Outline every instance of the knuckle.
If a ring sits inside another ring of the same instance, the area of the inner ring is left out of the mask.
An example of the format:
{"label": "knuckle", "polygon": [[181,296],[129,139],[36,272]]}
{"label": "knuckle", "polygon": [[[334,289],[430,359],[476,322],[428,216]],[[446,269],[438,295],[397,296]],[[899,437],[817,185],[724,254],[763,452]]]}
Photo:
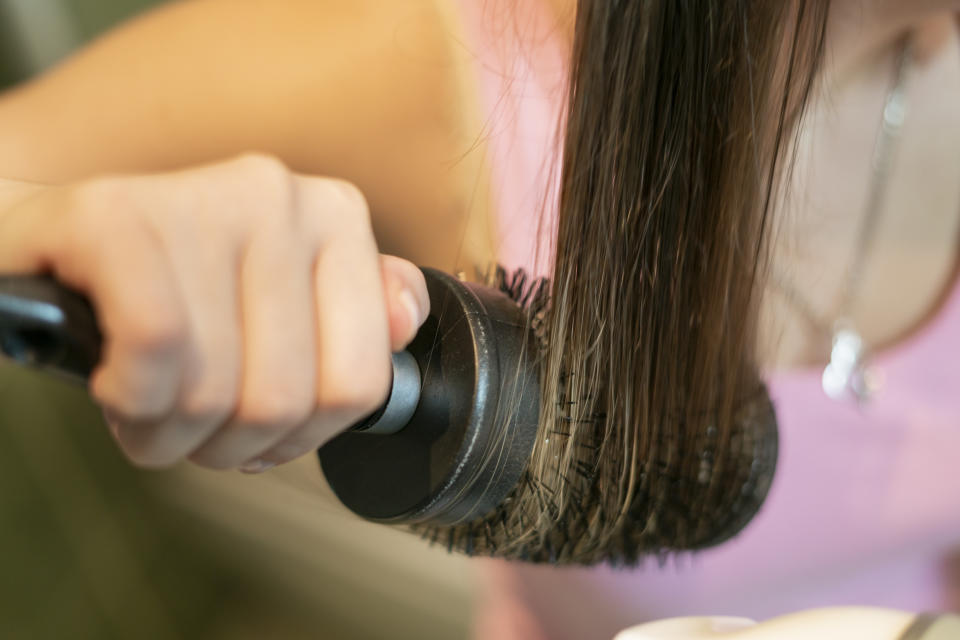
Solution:
{"label": "knuckle", "polygon": [[366,198],[357,186],[345,180],[334,178],[307,178],[297,179],[298,195],[297,201],[301,210],[297,211],[299,229],[307,236],[325,241],[332,233],[344,232],[364,235],[372,238],[372,223],[370,210]]}
{"label": "knuckle", "polygon": [[368,203],[363,193],[358,186],[348,180],[336,178],[328,178],[327,181],[332,193],[336,196],[343,205],[356,208],[365,211],[368,209]]}
{"label": "knuckle", "polygon": [[236,392],[231,386],[224,384],[211,384],[199,388],[190,393],[182,400],[180,409],[183,414],[193,420],[206,423],[211,422],[220,423],[225,422],[233,412],[236,402]]}
{"label": "knuckle", "polygon": [[373,367],[360,376],[346,374],[330,378],[321,388],[319,394],[319,403],[321,410],[347,415],[351,417],[359,417],[375,410],[385,399],[390,389],[391,379],[389,367]]}
{"label": "knuckle", "polygon": [[236,418],[240,423],[255,428],[270,429],[286,429],[299,423],[309,415],[312,409],[312,403],[298,397],[283,389],[263,390],[242,399],[237,410]]}
{"label": "knuckle", "polygon": [[327,179],[327,183],[331,208],[344,219],[368,226],[370,222],[370,212],[369,205],[362,191],[354,183],[341,179]]}
{"label": "knuckle", "polygon": [[273,195],[289,193],[292,174],[283,162],[278,158],[264,154],[247,154],[237,159],[235,163],[248,185],[258,193],[265,193]]}
{"label": "knuckle", "polygon": [[295,197],[296,181],[294,175],[281,160],[268,155],[250,154],[241,157],[236,161],[244,186],[245,208],[255,224],[269,224],[294,218],[298,215],[297,207],[299,200]]}
{"label": "knuckle", "polygon": [[136,317],[130,319],[125,332],[128,341],[138,351],[150,353],[164,353],[178,350],[184,346],[188,338],[188,330],[186,321],[177,313],[168,309],[157,309],[150,312],[139,313]]}
{"label": "knuckle", "polygon": [[[172,415],[175,400],[167,393],[158,393],[146,385],[134,383],[127,384],[120,388],[110,389],[104,381],[105,377],[111,374],[103,367],[99,367],[91,379],[90,393],[95,402],[101,407],[108,422],[129,427],[148,428],[163,423]],[[127,382],[127,378],[122,379]]]}
{"label": "knuckle", "polygon": [[285,175],[287,171],[286,165],[277,157],[266,153],[256,152],[252,152],[239,155],[234,162],[237,165],[255,175]]}

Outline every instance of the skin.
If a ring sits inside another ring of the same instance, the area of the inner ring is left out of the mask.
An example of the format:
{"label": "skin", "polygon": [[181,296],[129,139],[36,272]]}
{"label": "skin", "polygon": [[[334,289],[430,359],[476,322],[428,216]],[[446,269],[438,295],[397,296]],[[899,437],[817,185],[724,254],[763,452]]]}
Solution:
{"label": "skin", "polygon": [[[482,121],[457,26],[444,2],[360,0],[193,0],[171,4],[121,28],[30,84],[0,96],[0,221],[0,272],[34,272],[49,266],[91,295],[107,323],[110,352],[91,389],[108,414],[119,444],[136,464],[163,467],[185,457],[216,468],[247,464],[255,470],[312,449],[380,402],[387,355],[410,338],[415,326],[399,291],[412,291],[419,318],[427,309],[412,263],[468,272],[496,257],[489,233],[489,181],[483,161]],[[950,223],[958,209],[948,202],[943,208],[891,208],[873,256],[895,274],[874,271],[857,304],[869,342],[886,342],[926,318],[944,287],[957,251]],[[899,29],[912,24],[950,25],[957,2],[837,0],[838,17],[831,35],[831,89],[838,102],[857,94],[864,106],[833,126],[859,134],[860,146],[843,145],[867,159],[886,76],[880,61]],[[835,292],[822,285],[848,261],[855,234],[851,207],[836,206],[837,216],[795,214],[779,238],[827,238],[807,257],[789,243],[776,253],[802,290],[824,309]],[[794,312],[770,299],[779,350],[770,360],[778,366],[794,366],[823,358]],[[212,306],[210,298],[245,287],[264,309],[248,308],[263,326],[288,328],[290,319],[327,315],[338,329],[298,322],[298,337],[255,331],[229,300]],[[943,116],[910,135],[918,150],[937,140],[943,164],[960,145],[955,120]],[[253,245],[267,228],[272,242],[258,244],[259,267],[198,266],[210,254]],[[915,177],[897,186],[901,201],[932,191],[956,183],[956,171]],[[931,87],[940,86],[936,61],[950,57],[951,30],[932,40],[925,60]],[[820,135],[820,175],[845,175],[832,158],[830,135]],[[571,38],[574,1],[549,0]],[[300,388],[297,408],[267,387]],[[316,270],[311,263],[326,250],[339,257]],[[288,224],[312,220],[310,235]],[[816,192],[832,194],[838,185],[822,182]],[[522,637],[534,637],[536,621],[528,620]],[[349,355],[328,359],[344,343]],[[251,352],[268,365],[249,365]],[[329,292],[346,281],[350,291]],[[205,242],[191,244],[201,228]],[[850,202],[863,194],[850,187]]]}
{"label": "skin", "polygon": [[[956,286],[960,213],[960,41],[957,24],[960,3],[955,0],[834,0],[827,46],[827,60],[805,129],[799,140],[797,175],[789,205],[775,212],[774,261],[815,309],[825,312],[832,308],[857,239],[867,185],[867,169],[889,80],[895,40],[906,29],[914,30],[918,48],[909,93],[910,107],[879,227],[854,308],[854,321],[870,346],[882,349],[919,331],[939,309],[944,294]],[[623,612],[582,575],[557,584],[558,576],[548,571],[490,563],[485,566],[485,598],[480,623],[497,625],[498,638],[596,635],[601,628],[613,634]],[[821,368],[830,349],[772,286],[764,299],[766,365],[772,369]],[[874,624],[872,637],[895,637],[909,622],[909,614],[817,610],[776,619],[735,637],[849,637],[848,624],[860,631]],[[568,25],[568,39],[572,38],[572,0],[550,0],[560,23]],[[950,593],[957,593],[959,570],[945,575]],[[689,628],[674,636],[697,638]],[[576,607],[557,607],[557,603],[576,602]]]}
{"label": "skin", "polygon": [[[183,454],[214,467],[286,461],[295,451],[273,450],[291,437],[305,453],[375,406],[386,391],[382,382],[356,397],[324,404],[326,385],[362,389],[370,371],[385,371],[388,347],[397,348],[414,333],[402,299],[420,301],[413,316],[425,315],[423,286],[409,263],[382,259],[376,251],[399,255],[413,263],[469,272],[496,257],[489,234],[490,212],[478,103],[455,20],[445,3],[428,0],[400,3],[289,0],[281,3],[196,0],[168,5],[120,29],[36,81],[0,97],[0,201],[2,220],[11,228],[30,215],[55,221],[74,216],[90,224],[82,233],[132,247],[140,246],[120,217],[140,215],[181,251],[209,215],[226,229],[236,224],[229,213],[248,194],[241,186],[286,178],[298,199],[261,203],[260,216],[301,206],[319,217],[338,215],[369,221],[365,273],[380,272],[353,292],[369,301],[378,294],[384,301],[349,313],[346,298],[333,300],[313,285],[313,295],[342,310],[341,335],[323,336],[315,325],[314,343],[342,344],[361,330],[380,351],[347,364],[327,365],[323,348],[289,378],[313,380],[313,411],[285,409],[282,390],[252,392],[245,381],[259,376],[243,357],[256,342],[272,363],[291,362],[293,348],[249,340],[243,316],[221,308],[201,311],[205,292],[246,287],[242,267],[201,284],[186,283],[214,272],[196,270],[200,260],[169,251],[161,262],[186,298],[164,332],[140,327],[122,309],[150,308],[146,288],[118,268],[71,276],[60,264],[70,256],[45,253],[40,226],[18,240],[29,255],[0,265],[4,272],[31,272],[50,267],[91,295],[108,323],[108,356],[91,387],[129,456],[141,464],[167,465]],[[837,0],[829,39],[829,63],[823,83],[836,102],[858,96],[864,108],[831,125],[860,136],[843,146],[868,159],[875,119],[888,75],[881,62],[899,32],[911,25],[930,35],[918,67],[949,74],[935,65],[955,42],[949,13],[957,2],[860,2]],[[891,210],[872,255],[878,265],[864,281],[854,315],[870,344],[884,344],[918,326],[936,305],[954,260],[954,202],[937,206]],[[855,196],[835,215],[782,215],[776,259],[815,308],[828,309],[857,234]],[[771,365],[792,366],[822,360],[824,352],[791,308],[769,295]],[[949,121],[927,118],[911,138],[920,149],[938,139],[941,165],[957,167],[956,144],[942,145]],[[890,201],[940,190],[957,174],[905,178],[891,188]],[[812,134],[808,146],[825,151],[811,161],[823,176],[844,176],[849,165],[831,167],[831,136]],[[334,185],[355,185],[350,208],[323,189],[299,189],[309,176],[334,176]],[[288,306],[262,322],[275,327],[314,308],[288,292]],[[200,335],[231,316],[231,346],[217,346]],[[806,194],[862,193],[865,188],[813,180]],[[570,0],[549,0],[570,40],[575,4]],[[219,387],[214,399],[190,401],[188,389]],[[828,239],[806,254],[792,240],[814,236]],[[349,280],[359,265],[343,263],[327,280]],[[911,244],[896,241],[900,217],[913,232]],[[277,422],[277,433],[247,437],[222,435],[262,430]],[[252,149],[264,162],[227,161]],[[271,285],[265,277],[250,297],[266,296]],[[261,377],[285,381],[278,363]],[[124,293],[108,300],[97,293],[112,287]],[[137,389],[123,389],[120,380],[141,379]],[[168,389],[164,395],[143,392],[154,383]],[[191,424],[200,421],[205,439],[199,443]],[[303,268],[284,264],[273,273],[291,273]],[[307,412],[326,426],[308,428]],[[199,227],[175,226],[183,216]],[[378,321],[361,320],[374,307]],[[304,429],[314,435],[294,439]]]}
{"label": "skin", "polygon": [[[90,392],[104,408],[115,436],[132,460],[144,466],[167,466],[186,456],[213,468],[284,462],[301,455],[360,417],[386,395],[389,382],[389,350],[407,343],[429,308],[421,274],[405,260],[377,254],[365,201],[357,188],[341,181],[295,175],[269,156],[248,156],[233,161],[167,174],[102,178],[64,187],[39,189],[0,215],[0,271],[11,273],[53,272],[60,280],[87,293],[98,308],[99,321],[107,339],[102,362],[91,377]],[[367,368],[361,376],[352,370],[359,363]]]}
{"label": "skin", "polygon": [[[916,47],[906,84],[907,114],[897,145],[872,244],[867,250],[864,269],[848,314],[874,353],[881,351],[922,329],[953,287],[957,265],[960,201],[960,134],[954,117],[960,107],[960,40],[952,11],[958,3],[866,3],[838,2],[834,8],[823,77],[800,136],[795,180],[787,203],[776,214],[777,229],[774,238],[774,272],[790,281],[822,319],[834,317],[859,237],[870,180],[870,160],[894,62],[894,49],[901,33],[912,30]],[[818,333],[773,283],[765,301],[767,350],[770,367],[785,368],[822,365],[830,351],[829,337]]]}
{"label": "skin", "polygon": [[[938,310],[956,275],[960,203],[960,133],[955,114],[960,112],[960,39],[958,35],[958,0],[833,0],[827,37],[825,65],[799,141],[796,180],[785,205],[774,212],[773,271],[783,275],[821,317],[832,318],[859,233],[868,185],[866,174],[899,37],[908,30],[914,34],[913,80],[907,93],[910,107],[883,212],[850,315],[868,345],[878,352],[920,330]],[[774,284],[764,297],[761,345],[766,368],[789,369],[824,365],[830,352],[829,337],[814,329]],[[568,42],[572,44],[576,0],[547,0]]]}
{"label": "skin", "polygon": [[170,4],[110,34],[44,76],[0,98],[0,272],[25,274],[49,271],[89,296],[97,309],[106,340],[104,359],[89,385],[124,453],[139,466],[164,467],[186,457],[206,467],[257,470],[306,454],[378,406],[389,386],[389,354],[410,341],[430,306],[417,264],[456,271],[486,264],[493,255],[485,226],[486,188],[481,154],[470,151],[480,130],[468,105],[477,103],[460,68],[466,64],[443,4],[424,1],[400,3],[289,0],[283,4],[203,0]]}

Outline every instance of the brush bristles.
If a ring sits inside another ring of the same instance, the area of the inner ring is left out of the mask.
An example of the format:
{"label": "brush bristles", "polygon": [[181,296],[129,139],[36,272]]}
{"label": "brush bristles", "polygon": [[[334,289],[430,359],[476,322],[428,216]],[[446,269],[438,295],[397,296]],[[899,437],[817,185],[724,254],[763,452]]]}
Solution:
{"label": "brush bristles", "polygon": [[[685,424],[678,414],[678,422],[660,430],[659,457],[647,460],[629,456],[611,432],[631,432],[625,425],[611,424],[597,399],[579,396],[576,381],[561,375],[556,396],[542,403],[550,420],[541,421],[532,461],[541,461],[527,468],[513,492],[492,512],[480,520],[451,526],[420,525],[412,527],[429,541],[469,555],[491,556],[537,563],[634,566],[653,556],[662,564],[671,552],[694,550],[717,544],[736,534],[757,512],[770,486],[777,456],[777,433],[773,407],[762,384],[739,404],[728,430],[718,429],[711,414],[701,415],[698,424]],[[545,327],[548,319],[548,282],[530,279],[522,270],[509,275],[500,267],[491,283],[524,307],[541,352],[546,353]],[[621,456],[623,464],[600,464],[611,456]],[[720,442],[720,432],[730,434],[726,442]],[[678,449],[697,455],[676,456]]]}
{"label": "brush bristles", "polygon": [[[636,565],[645,559],[717,544],[738,532],[760,507],[772,480],[777,448],[775,413],[760,377],[757,339],[761,298],[769,265],[771,220],[789,184],[790,150],[822,56],[830,3],[823,0],[794,3],[708,0],[695,2],[648,1],[578,3],[556,204],[544,208],[541,221],[544,255],[551,257],[552,287],[529,311],[541,347],[539,429],[525,477],[507,501],[481,521],[426,533],[451,547],[472,553],[560,564]],[[503,276],[501,286],[516,299],[530,301],[516,292],[527,279]]]}

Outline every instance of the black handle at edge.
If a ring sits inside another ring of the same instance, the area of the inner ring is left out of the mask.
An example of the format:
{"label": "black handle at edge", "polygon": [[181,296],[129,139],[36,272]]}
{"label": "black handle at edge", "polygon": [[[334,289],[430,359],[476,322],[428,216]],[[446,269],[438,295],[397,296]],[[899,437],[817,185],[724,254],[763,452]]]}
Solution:
{"label": "black handle at edge", "polygon": [[[94,310],[88,299],[49,276],[0,276],[0,352],[16,362],[85,386],[101,357],[102,339]],[[352,430],[363,431],[379,419],[390,397],[376,411],[353,426]]]}
{"label": "black handle at edge", "polygon": [[85,384],[101,357],[102,339],[93,307],[83,295],[63,285],[50,276],[0,276],[0,352],[19,363],[47,371]]}

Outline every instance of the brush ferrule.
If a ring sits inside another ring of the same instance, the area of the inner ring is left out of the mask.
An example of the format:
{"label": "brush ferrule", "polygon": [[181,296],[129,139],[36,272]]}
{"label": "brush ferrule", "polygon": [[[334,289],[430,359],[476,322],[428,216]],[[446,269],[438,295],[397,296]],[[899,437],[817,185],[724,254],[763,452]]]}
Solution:
{"label": "brush ferrule", "polygon": [[352,431],[374,434],[388,435],[396,433],[406,427],[419,403],[421,391],[421,374],[416,360],[407,350],[392,354],[392,383],[388,397],[379,409],[362,421],[351,427]]}

